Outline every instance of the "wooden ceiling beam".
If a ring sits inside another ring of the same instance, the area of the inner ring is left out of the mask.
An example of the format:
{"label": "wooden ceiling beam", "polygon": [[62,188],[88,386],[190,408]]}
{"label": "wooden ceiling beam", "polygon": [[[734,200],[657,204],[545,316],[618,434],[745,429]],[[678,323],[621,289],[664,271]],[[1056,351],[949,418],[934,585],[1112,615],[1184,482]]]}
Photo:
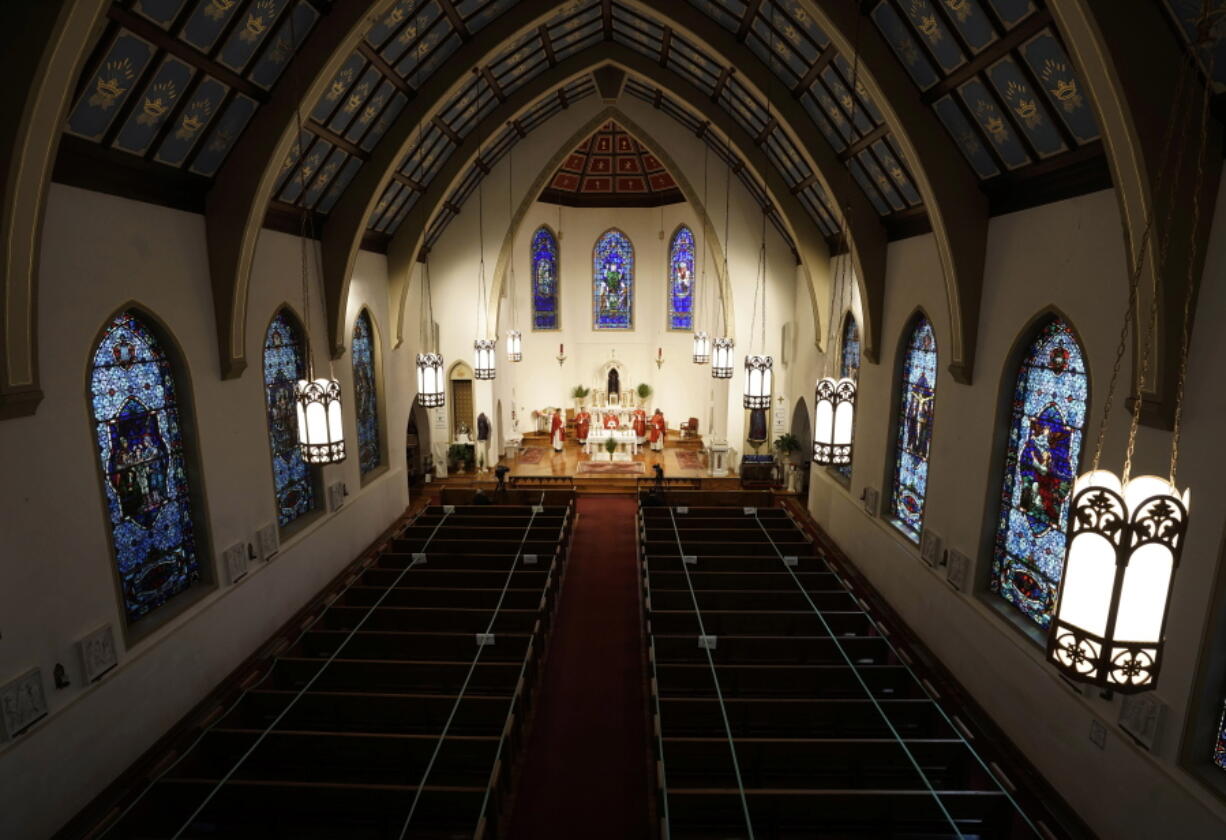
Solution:
{"label": "wooden ceiling beam", "polygon": [[445,15],[452,26],[460,37],[463,42],[467,42],[473,36],[456,9],[452,0],[437,0]]}

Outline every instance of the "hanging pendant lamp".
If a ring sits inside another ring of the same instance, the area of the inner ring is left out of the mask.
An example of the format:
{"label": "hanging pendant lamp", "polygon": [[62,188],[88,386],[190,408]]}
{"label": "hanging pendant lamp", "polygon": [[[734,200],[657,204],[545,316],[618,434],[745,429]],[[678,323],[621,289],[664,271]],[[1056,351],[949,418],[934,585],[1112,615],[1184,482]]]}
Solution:
{"label": "hanging pendant lamp", "polygon": [[856,396],[856,383],[847,377],[837,380],[827,377],[818,381],[815,393],[815,420],[813,461],[820,465],[848,466],[852,461],[852,430],[854,426],[854,411]]}
{"label": "hanging pendant lamp", "polygon": [[[332,376],[316,377],[312,357],[308,352],[307,377],[296,382],[295,397],[299,447],[303,460],[309,464],[322,465],[344,461],[346,455],[340,382]],[[312,227],[312,218],[309,210],[304,209],[300,228],[301,264],[304,310],[304,330],[308,344],[310,340],[310,257],[308,253],[316,248]],[[302,135],[303,118],[300,104],[295,113],[299,139]],[[294,31],[294,16],[290,15],[290,42],[298,43]],[[322,278],[318,259],[316,259],[316,269]]]}
{"label": "hanging pendant lamp", "polygon": [[699,365],[707,364],[710,360],[711,356],[711,343],[708,334],[704,331],[696,331],[693,336],[693,342],[692,359],[694,364]]}
{"label": "hanging pendant lamp", "polygon": [[[1175,390],[1169,476],[1131,476],[1131,466],[1143,401],[1143,388],[1158,325],[1159,289],[1154,288],[1150,302],[1149,329],[1143,340],[1136,314],[1140,281],[1154,220],[1148,218],[1133,261],[1128,304],[1116,356],[1116,371],[1125,353],[1129,326],[1142,349],[1134,383],[1135,393],[1121,477],[1098,467],[1116,381],[1111,379],[1091,470],[1079,477],[1074,487],[1061,580],[1046,649],[1048,659],[1069,679],[1128,694],[1155,689],[1165,653],[1165,628],[1169,610],[1173,578],[1180,561],[1189,519],[1190,489],[1179,492],[1177,479],[1183,396],[1187,366],[1193,294],[1195,290],[1200,204],[1194,201],[1178,373]],[[1191,124],[1191,106],[1187,126],[1176,125],[1182,104],[1173,96],[1168,122],[1177,140],[1167,151],[1175,162],[1182,159],[1189,136],[1200,142],[1195,184],[1204,179],[1211,89],[1205,85],[1199,110],[1199,132]],[[1169,194],[1179,195],[1182,167],[1165,160],[1158,162],[1162,170],[1176,173]],[[1155,237],[1164,252],[1175,217],[1169,215]],[[1183,90],[1192,62],[1184,62],[1176,90]]]}
{"label": "hanging pendant lamp", "polygon": [[518,362],[522,361],[522,336],[519,330],[512,329],[508,332],[506,344],[506,353],[508,361],[513,362]]}
{"label": "hanging pendant lamp", "polygon": [[[478,222],[479,264],[477,301],[478,309],[477,325],[480,332],[483,318],[488,320],[484,256],[483,200],[484,184],[484,176],[478,184]],[[474,357],[474,378],[478,380],[492,380],[496,378],[496,339],[478,337],[473,343]],[[488,171],[485,165],[479,147],[477,155],[477,168],[483,171]]]}
{"label": "hanging pendant lamp", "polygon": [[745,409],[764,409],[770,406],[773,383],[773,358],[768,355],[747,355],[744,362],[745,378],[743,405]]}
{"label": "hanging pendant lamp", "polygon": [[508,362],[517,363],[522,361],[522,334],[518,327],[515,276],[515,240],[513,203],[514,143],[509,150],[507,183],[508,211],[508,224],[512,226],[511,245],[508,266],[507,295],[510,299],[511,317],[511,328],[508,332],[506,343],[506,354]]}
{"label": "hanging pendant lamp", "polygon": [[429,262],[423,264],[421,283],[421,344],[426,350],[416,356],[418,401],[425,408],[437,408],[445,405],[445,384],[443,371],[444,361],[443,356],[436,350],[432,349],[435,345],[435,334],[432,305],[432,292],[430,279]]}
{"label": "hanging pendant lamp", "polygon": [[734,339],[725,337],[713,339],[712,346],[711,367],[712,377],[718,379],[731,379],[733,374],[733,352],[735,345]]}
{"label": "hanging pendant lamp", "polygon": [[[726,334],[712,339],[711,374],[713,379],[731,379],[733,375],[733,352],[735,345],[734,339]],[[728,278],[728,253],[730,249],[730,233],[729,229],[730,211],[730,187],[732,176],[731,166],[727,166],[725,172],[725,233],[723,245],[723,281],[730,289],[730,282]],[[727,303],[721,290],[718,296],[720,313],[722,320],[721,325],[726,331],[728,323]]]}
{"label": "hanging pendant lamp", "polygon": [[496,376],[496,339],[476,339],[474,343],[474,378],[480,380],[493,380]]}

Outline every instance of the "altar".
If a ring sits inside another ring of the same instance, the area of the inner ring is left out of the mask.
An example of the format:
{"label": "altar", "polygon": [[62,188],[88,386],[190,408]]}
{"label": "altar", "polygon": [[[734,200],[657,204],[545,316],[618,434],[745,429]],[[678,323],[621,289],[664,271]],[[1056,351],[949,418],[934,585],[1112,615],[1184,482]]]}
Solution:
{"label": "altar", "polygon": [[592,428],[589,432],[584,450],[586,454],[591,455],[604,452],[605,442],[610,439],[614,440],[618,447],[618,451],[627,453],[632,455],[639,454],[640,449],[635,432],[632,428],[616,429]]}

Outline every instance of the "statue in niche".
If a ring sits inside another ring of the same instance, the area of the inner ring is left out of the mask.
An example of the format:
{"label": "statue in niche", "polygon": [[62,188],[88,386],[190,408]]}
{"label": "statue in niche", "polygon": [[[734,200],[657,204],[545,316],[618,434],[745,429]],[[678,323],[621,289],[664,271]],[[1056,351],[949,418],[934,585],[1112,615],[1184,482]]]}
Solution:
{"label": "statue in niche", "polygon": [[607,387],[608,399],[610,403],[619,403],[619,395],[620,391],[619,374],[617,368],[611,368],[607,377]]}

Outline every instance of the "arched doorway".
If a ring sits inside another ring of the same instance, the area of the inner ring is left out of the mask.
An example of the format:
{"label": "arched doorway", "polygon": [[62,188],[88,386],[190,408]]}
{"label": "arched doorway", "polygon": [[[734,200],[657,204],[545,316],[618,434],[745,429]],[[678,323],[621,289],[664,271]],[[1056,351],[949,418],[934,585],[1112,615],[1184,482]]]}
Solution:
{"label": "arched doorway", "polygon": [[431,430],[428,412],[415,397],[409,413],[406,435],[406,463],[409,487],[414,486],[422,481],[432,461],[431,452]]}
{"label": "arched doorway", "polygon": [[795,405],[791,421],[790,432],[797,440],[800,446],[796,453],[792,456],[791,461],[796,464],[797,473],[796,490],[803,497],[807,494],[812,452],[812,429],[809,410],[805,398],[801,396]]}
{"label": "arched doorway", "polygon": [[450,415],[450,439],[454,441],[463,434],[467,434],[474,441],[476,437],[476,418],[473,389],[473,372],[471,367],[463,361],[457,361],[450,369],[448,376]]}

